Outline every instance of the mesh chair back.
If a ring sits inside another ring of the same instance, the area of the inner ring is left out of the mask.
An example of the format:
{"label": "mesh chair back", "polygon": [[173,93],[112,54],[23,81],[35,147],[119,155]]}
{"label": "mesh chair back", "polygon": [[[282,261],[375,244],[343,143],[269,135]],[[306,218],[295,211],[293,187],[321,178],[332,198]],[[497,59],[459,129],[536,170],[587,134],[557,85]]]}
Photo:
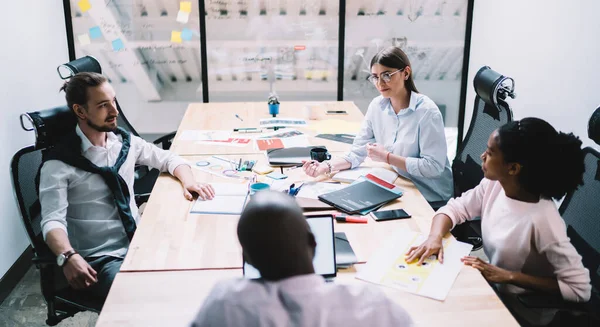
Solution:
{"label": "mesh chair back", "polygon": [[119,113],[119,114],[117,118],[117,122],[118,126],[122,128],[136,136],[140,136],[139,135],[138,133],[130,123],[124,114],[118,102],[119,101],[116,102]]}
{"label": "mesh chair back", "polygon": [[567,195],[560,208],[560,212],[567,225],[567,233],[572,243],[582,257],[584,266],[590,271],[590,275],[593,288],[593,297],[595,297],[596,304],[600,306],[600,195],[600,152],[588,147],[584,149],[585,155],[585,162],[584,185],[577,190]]}
{"label": "mesh chair back", "polygon": [[42,149],[37,149],[32,145],[19,150],[13,157],[11,163],[11,179],[15,196],[21,215],[23,225],[27,233],[34,251],[40,255],[44,255],[50,253],[48,248],[43,239],[41,233],[41,208],[38,196],[36,177],[39,169],[42,163]]}
{"label": "mesh chair back", "polygon": [[[455,190],[454,195],[459,196],[464,192],[478,185],[483,177],[483,173],[481,170],[482,162],[480,156],[487,148],[487,142],[489,137],[493,131],[512,120],[512,112],[507,102],[504,101],[505,95],[492,95],[492,93],[499,93],[498,85],[499,85],[498,79],[505,78],[487,67],[483,67],[478,73],[474,80],[474,85],[477,94],[475,98],[474,107],[472,118],[467,134],[458,151],[452,165],[454,178]],[[493,82],[486,74],[490,71],[495,73]]]}

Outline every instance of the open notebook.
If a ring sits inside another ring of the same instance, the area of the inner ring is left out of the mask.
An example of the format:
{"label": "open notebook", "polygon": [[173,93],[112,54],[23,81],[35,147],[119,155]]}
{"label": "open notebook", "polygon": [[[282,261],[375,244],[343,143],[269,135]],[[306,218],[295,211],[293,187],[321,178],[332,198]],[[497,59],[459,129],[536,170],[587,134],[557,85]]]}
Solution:
{"label": "open notebook", "polygon": [[202,200],[199,198],[195,201],[193,207],[192,205],[191,213],[198,214],[226,214],[237,215],[241,214],[246,202],[248,194],[248,184],[244,183],[211,183],[215,191],[215,197],[211,200]]}

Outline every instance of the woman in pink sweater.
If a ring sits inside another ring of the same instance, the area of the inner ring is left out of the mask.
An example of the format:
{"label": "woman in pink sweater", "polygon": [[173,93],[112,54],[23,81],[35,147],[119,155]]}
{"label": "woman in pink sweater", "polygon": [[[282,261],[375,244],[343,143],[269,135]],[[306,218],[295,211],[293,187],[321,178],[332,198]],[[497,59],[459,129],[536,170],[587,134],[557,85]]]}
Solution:
{"label": "woman in pink sweater", "polygon": [[567,237],[565,224],[551,198],[559,199],[582,184],[582,176],[585,169],[581,147],[582,142],[572,134],[558,133],[548,122],[535,118],[526,118],[519,121],[513,121],[496,130],[489,138],[486,151],[482,155],[484,178],[478,186],[453,199],[434,216],[429,237],[422,245],[410,248],[407,254],[407,262],[419,259],[418,264],[431,255],[436,255],[443,262],[442,238],[456,225],[481,216],[484,251],[491,262],[486,262],[476,257],[469,256],[462,259],[465,264],[479,270],[485,278],[497,288],[506,304],[532,324],[547,323],[552,319],[553,312],[538,310],[530,310],[521,306],[514,294],[532,291],[559,294],[566,300],[578,302],[588,301],[591,294],[589,271],[582,265],[581,257]]}

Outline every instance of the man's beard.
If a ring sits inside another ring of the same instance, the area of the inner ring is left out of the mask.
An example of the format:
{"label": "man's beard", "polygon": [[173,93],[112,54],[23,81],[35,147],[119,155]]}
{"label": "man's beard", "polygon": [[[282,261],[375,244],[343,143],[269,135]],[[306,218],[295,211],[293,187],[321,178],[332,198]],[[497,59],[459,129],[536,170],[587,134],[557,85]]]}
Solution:
{"label": "man's beard", "polygon": [[109,126],[99,126],[93,123],[88,119],[87,122],[88,126],[99,132],[112,132],[116,130],[117,129],[117,125],[113,126],[115,127]]}

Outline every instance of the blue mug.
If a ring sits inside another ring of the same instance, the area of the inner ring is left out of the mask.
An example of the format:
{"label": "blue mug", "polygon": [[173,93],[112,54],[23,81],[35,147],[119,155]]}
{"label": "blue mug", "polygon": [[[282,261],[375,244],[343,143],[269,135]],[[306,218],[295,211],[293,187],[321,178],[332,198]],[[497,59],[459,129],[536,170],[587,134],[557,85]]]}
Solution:
{"label": "blue mug", "polygon": [[254,195],[255,193],[261,191],[268,190],[270,189],[270,185],[266,183],[262,183],[258,182],[260,183],[254,183],[250,185],[250,195]]}
{"label": "blue mug", "polygon": [[275,117],[278,113],[279,115],[279,104],[268,104],[269,108],[269,114],[274,116],[272,117]]}

